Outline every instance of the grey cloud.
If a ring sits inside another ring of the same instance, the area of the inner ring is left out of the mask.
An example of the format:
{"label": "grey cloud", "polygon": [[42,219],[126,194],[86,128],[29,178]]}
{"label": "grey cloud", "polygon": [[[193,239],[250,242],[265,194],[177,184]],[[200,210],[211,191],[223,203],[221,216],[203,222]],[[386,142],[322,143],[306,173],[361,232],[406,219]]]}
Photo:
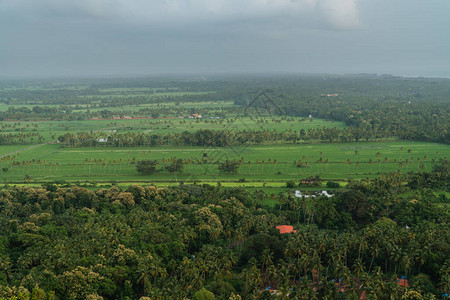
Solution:
{"label": "grey cloud", "polygon": [[318,19],[335,29],[350,29],[359,26],[358,13],[355,0],[212,0],[102,0],[68,0],[64,1],[52,0],[3,0],[0,10],[7,14],[16,12],[27,13],[33,16],[43,15],[56,17],[60,15],[66,17],[83,16],[91,18],[131,24],[155,26],[163,25],[165,26],[182,25],[196,23],[211,23],[235,20],[260,19],[270,19],[276,17],[290,18],[302,24],[301,20]]}
{"label": "grey cloud", "polygon": [[44,75],[143,74],[165,72],[246,71],[250,72],[265,71],[319,72],[342,73],[359,72],[450,76],[447,65],[450,65],[450,44],[448,37],[450,0],[432,0],[428,2],[417,0],[236,0],[12,0],[0,0],[0,76],[27,75]]}

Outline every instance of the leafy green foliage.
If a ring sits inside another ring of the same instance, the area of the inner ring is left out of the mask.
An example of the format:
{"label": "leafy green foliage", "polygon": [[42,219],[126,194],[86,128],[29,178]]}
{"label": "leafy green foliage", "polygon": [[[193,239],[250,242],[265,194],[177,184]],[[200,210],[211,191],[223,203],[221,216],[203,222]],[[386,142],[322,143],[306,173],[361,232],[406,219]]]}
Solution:
{"label": "leafy green foliage", "polygon": [[286,182],[286,187],[289,188],[294,188],[298,185],[294,182],[296,181],[291,180]]}
{"label": "leafy green foliage", "polygon": [[[346,287],[344,294],[347,298],[359,289],[361,279],[370,287],[365,292],[376,298],[399,298],[404,291],[395,278],[407,275],[411,288],[422,295],[436,295],[445,284],[448,275],[445,267],[448,250],[448,214],[431,201],[434,194],[410,189],[397,174],[386,174],[375,179],[349,183],[345,189],[335,190],[335,197],[297,198],[285,192],[275,197],[280,205],[272,209],[258,204],[266,195],[262,193],[251,194],[241,188],[230,189],[205,185],[182,185],[166,188],[133,185],[125,189],[114,186],[109,189],[90,190],[75,186],[66,187],[50,184],[38,188],[24,187],[11,187],[0,192],[0,269],[0,298],[51,295],[65,299],[140,297],[184,298],[205,297],[253,297],[269,286],[282,292],[298,293],[298,297],[312,297],[326,294],[333,295],[337,292],[330,280],[340,278]],[[293,224],[296,232],[281,234],[276,225]]]}
{"label": "leafy green foliage", "polygon": [[168,172],[172,173],[181,172],[184,166],[183,161],[182,159],[174,159],[170,164],[164,167]]}
{"label": "leafy green foliage", "polygon": [[158,171],[157,170],[156,168],[159,163],[157,160],[141,160],[136,163],[136,170],[140,173],[142,173],[146,175],[154,174]]}
{"label": "leafy green foliage", "polygon": [[218,168],[219,171],[222,172],[230,174],[236,173],[240,165],[241,164],[237,161],[233,160],[226,160],[226,161],[219,163]]}
{"label": "leafy green foliage", "polygon": [[214,294],[206,289],[204,288],[202,288],[202,289],[194,293],[193,298],[191,299],[196,300],[214,300],[215,298]]}
{"label": "leafy green foliage", "polygon": [[340,186],[338,182],[330,181],[329,180],[326,184],[327,188],[340,188]]}

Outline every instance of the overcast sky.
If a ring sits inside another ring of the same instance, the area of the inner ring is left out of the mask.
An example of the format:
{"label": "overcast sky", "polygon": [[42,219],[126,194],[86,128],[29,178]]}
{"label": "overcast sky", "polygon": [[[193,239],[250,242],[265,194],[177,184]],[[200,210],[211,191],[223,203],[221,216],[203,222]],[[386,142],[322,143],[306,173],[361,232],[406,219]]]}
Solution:
{"label": "overcast sky", "polygon": [[0,77],[30,76],[137,75],[164,73],[237,72],[366,73],[388,73],[396,75],[450,77],[450,0],[199,0],[0,0]]}

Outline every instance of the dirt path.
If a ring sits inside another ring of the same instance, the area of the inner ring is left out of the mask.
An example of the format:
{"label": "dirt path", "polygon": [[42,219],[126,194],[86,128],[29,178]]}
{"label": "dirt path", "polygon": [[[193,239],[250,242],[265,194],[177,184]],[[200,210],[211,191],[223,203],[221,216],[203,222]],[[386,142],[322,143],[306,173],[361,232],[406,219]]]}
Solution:
{"label": "dirt path", "polygon": [[57,142],[55,141],[50,141],[48,142],[39,144],[30,146],[25,148],[8,153],[0,155],[0,159],[1,158],[8,156],[24,151],[38,147],[49,144]]}

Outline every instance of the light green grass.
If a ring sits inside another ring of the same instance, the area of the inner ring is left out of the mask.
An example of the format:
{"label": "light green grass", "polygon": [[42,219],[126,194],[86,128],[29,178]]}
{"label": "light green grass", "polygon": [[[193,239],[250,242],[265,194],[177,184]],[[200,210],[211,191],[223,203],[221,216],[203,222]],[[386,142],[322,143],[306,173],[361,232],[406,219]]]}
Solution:
{"label": "light green grass", "polygon": [[[2,167],[9,167],[8,172],[1,172],[2,181],[21,182],[27,173],[35,181],[50,181],[55,180],[82,181],[86,180],[102,182],[114,181],[139,182],[178,182],[182,181],[223,182],[235,182],[242,178],[249,182],[238,185],[262,186],[263,182],[280,187],[288,180],[298,181],[305,177],[318,175],[326,179],[338,179],[376,177],[379,173],[397,171],[404,172],[422,170],[430,171],[433,164],[441,158],[449,157],[450,149],[449,145],[415,142],[389,142],[385,143],[370,143],[275,145],[240,147],[229,149],[218,148],[206,149],[201,147],[105,148],[62,148],[56,144],[45,145],[16,154],[15,162],[30,161],[28,165],[12,166],[12,160],[1,160]],[[166,172],[146,176],[138,174],[132,162],[145,159],[155,159],[160,161],[160,168],[168,163],[163,161],[172,157],[180,158],[192,162],[185,165],[183,173],[173,175]],[[231,175],[219,173],[216,164],[210,163],[217,160],[236,159],[245,161],[236,174]],[[204,152],[212,161],[205,164],[197,164],[202,158]],[[293,161],[308,162],[308,166],[303,168],[295,167]],[[318,163],[319,158],[329,163]],[[369,164],[370,158],[374,163]],[[383,161],[386,156],[388,161]],[[350,159],[350,164],[345,162]]]}
{"label": "light green grass", "polygon": [[340,129],[345,128],[345,124],[342,122],[329,121],[317,119],[312,122],[306,121],[299,117],[295,118],[283,119],[279,117],[262,117],[257,119],[246,117],[219,119],[189,119],[186,114],[185,118],[178,118],[136,119],[96,120],[70,121],[4,121],[0,122],[0,134],[34,133],[38,133],[44,138],[44,142],[52,141],[66,133],[89,132],[100,132],[106,139],[111,133],[115,132],[122,134],[130,132],[143,132],[157,134],[164,134],[187,131],[192,132],[203,129],[216,130],[275,130],[279,132],[292,130],[296,131],[327,127],[331,128],[335,127]]}
{"label": "light green grass", "polygon": [[2,145],[4,146],[0,146],[0,157],[1,157],[9,153],[22,150],[23,149],[25,149],[34,145]]}
{"label": "light green grass", "polygon": [[152,93],[146,90],[130,92],[125,89],[122,91],[117,90],[115,91],[111,91],[103,90],[103,93],[81,96],[78,98],[83,99],[93,99],[112,98],[110,97],[119,98],[126,98],[141,97],[145,97],[151,100],[153,98],[166,98],[169,100],[170,97],[179,97],[191,95],[205,95],[215,93],[211,91],[192,92],[184,91],[170,91],[154,92]]}
{"label": "light green grass", "polygon": [[[178,103],[172,102],[167,102],[163,103],[150,103],[131,105],[118,106],[102,107],[97,107],[90,104],[82,104],[64,105],[64,107],[69,107],[75,112],[84,112],[88,110],[92,112],[95,112],[107,110],[113,112],[122,113],[126,112],[131,113],[136,112],[142,109],[149,108],[156,109],[176,107]],[[214,109],[218,109],[228,107],[234,107],[234,101],[203,101],[201,102],[183,102],[182,105],[183,108],[207,108],[210,110]],[[7,111],[10,107],[15,109],[22,108],[27,108],[31,111],[37,104],[20,104],[14,105],[10,104],[0,103],[0,111]],[[41,106],[52,108],[57,108],[62,105],[58,105],[46,104]],[[92,103],[96,103],[98,101],[92,101]]]}
{"label": "light green grass", "polygon": [[[166,102],[164,103],[149,103],[133,105],[118,106],[104,107],[100,107],[82,106],[78,108],[73,107],[75,111],[79,112],[83,112],[88,110],[91,112],[96,112],[106,110],[119,114],[132,114],[138,112],[142,109],[164,109],[178,107],[176,102]],[[183,108],[192,108],[197,109],[208,108],[209,111],[213,111],[215,109],[219,110],[225,108],[233,107],[234,103],[231,101],[203,101],[201,102],[183,102],[182,105]]]}

